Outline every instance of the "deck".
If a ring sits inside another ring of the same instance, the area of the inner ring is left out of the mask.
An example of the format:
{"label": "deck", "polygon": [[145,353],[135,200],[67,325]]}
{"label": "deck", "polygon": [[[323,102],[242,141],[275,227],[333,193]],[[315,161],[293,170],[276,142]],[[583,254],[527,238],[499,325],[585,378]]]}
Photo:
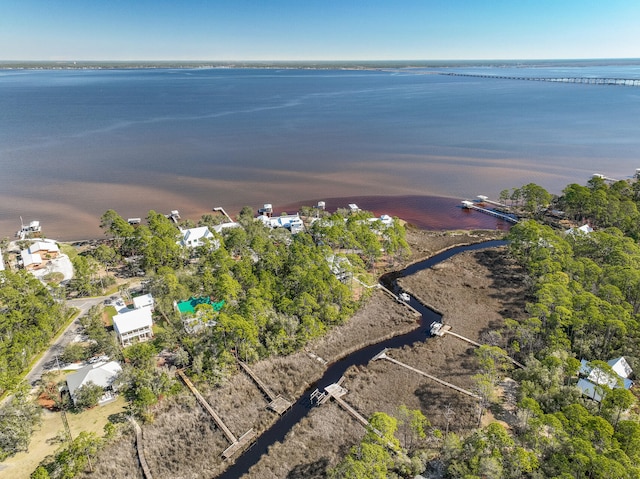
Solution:
{"label": "deck", "polygon": [[225,435],[231,444],[222,454],[223,458],[227,459],[249,444],[256,435],[254,430],[250,429],[238,439],[224,423],[208,402],[204,398],[182,370],[175,371],[191,391],[204,409],[209,413],[218,427]]}
{"label": "deck", "polygon": [[251,370],[247,364],[239,360],[238,363],[246,374],[252,379],[263,393],[270,401],[268,408],[280,415],[284,414],[287,410],[291,407],[292,403],[281,395],[277,395]]}

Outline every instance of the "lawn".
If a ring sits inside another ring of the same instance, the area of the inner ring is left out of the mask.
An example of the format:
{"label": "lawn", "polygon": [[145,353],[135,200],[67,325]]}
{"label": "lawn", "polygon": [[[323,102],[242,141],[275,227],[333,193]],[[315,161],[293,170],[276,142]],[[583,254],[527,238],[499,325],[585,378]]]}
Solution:
{"label": "lawn", "polygon": [[[62,445],[55,439],[64,432],[64,428],[60,413],[45,410],[41,426],[33,433],[28,452],[22,452],[8,459],[0,465],[0,478],[27,479],[45,457],[54,453]],[[74,439],[81,431],[93,432],[100,436],[104,434],[103,429],[110,415],[123,412],[126,402],[120,395],[117,400],[102,406],[98,406],[78,414],[66,413],[72,435]]]}

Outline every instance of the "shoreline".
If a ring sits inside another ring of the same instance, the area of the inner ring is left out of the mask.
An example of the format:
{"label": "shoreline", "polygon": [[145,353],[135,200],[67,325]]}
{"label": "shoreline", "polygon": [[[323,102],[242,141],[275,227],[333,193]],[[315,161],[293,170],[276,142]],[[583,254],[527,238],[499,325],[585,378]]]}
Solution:
{"label": "shoreline", "polygon": [[[314,206],[320,200],[325,201],[329,212],[342,208],[346,208],[349,203],[355,203],[363,210],[371,211],[377,215],[386,214],[399,217],[408,224],[419,229],[430,231],[474,230],[498,230],[507,231],[509,227],[508,223],[492,217],[460,208],[460,198],[432,195],[358,195],[321,198],[274,204],[274,216],[285,212],[298,211],[303,206]],[[108,208],[95,215],[95,235],[82,233],[90,231],[90,223],[86,221],[82,223],[74,223],[76,231],[69,231],[73,228],[62,218],[51,224],[44,214],[38,217],[22,216],[26,223],[34,219],[41,221],[43,237],[55,239],[57,242],[73,244],[104,240],[105,237],[98,228],[100,217]],[[181,212],[180,205],[176,205],[183,217],[196,222],[204,214],[212,213],[213,209]],[[11,241],[15,239],[13,235],[21,227],[17,219],[10,235],[2,235]],[[242,207],[224,207],[235,218]],[[8,220],[0,221],[0,227],[5,230],[9,229]],[[255,205],[251,207],[256,211],[263,205]],[[145,216],[148,211],[141,212],[136,216]]]}

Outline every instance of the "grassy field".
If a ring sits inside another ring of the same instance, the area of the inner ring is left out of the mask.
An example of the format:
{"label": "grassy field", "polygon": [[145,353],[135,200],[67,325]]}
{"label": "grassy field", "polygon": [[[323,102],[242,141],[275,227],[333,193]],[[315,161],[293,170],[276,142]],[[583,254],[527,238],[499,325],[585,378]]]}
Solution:
{"label": "grassy field", "polygon": [[[57,438],[63,436],[64,428],[60,412],[50,412],[45,410],[41,426],[34,432],[27,452],[22,452],[8,459],[0,465],[0,479],[28,479],[32,473],[43,459],[49,455],[54,454],[61,445]],[[125,401],[121,396],[115,401],[77,414],[67,413],[68,420],[72,436],[76,437],[81,431],[94,432],[99,436],[103,436],[103,429],[110,415],[122,412],[125,406]]]}

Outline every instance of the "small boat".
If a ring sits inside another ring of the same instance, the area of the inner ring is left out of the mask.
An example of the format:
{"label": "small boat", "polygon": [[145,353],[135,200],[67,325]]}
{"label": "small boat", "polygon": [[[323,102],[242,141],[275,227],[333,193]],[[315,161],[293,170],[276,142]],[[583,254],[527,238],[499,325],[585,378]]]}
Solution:
{"label": "small boat", "polygon": [[399,294],[399,299],[405,302],[409,302],[410,300],[410,295],[407,293],[404,292]]}

